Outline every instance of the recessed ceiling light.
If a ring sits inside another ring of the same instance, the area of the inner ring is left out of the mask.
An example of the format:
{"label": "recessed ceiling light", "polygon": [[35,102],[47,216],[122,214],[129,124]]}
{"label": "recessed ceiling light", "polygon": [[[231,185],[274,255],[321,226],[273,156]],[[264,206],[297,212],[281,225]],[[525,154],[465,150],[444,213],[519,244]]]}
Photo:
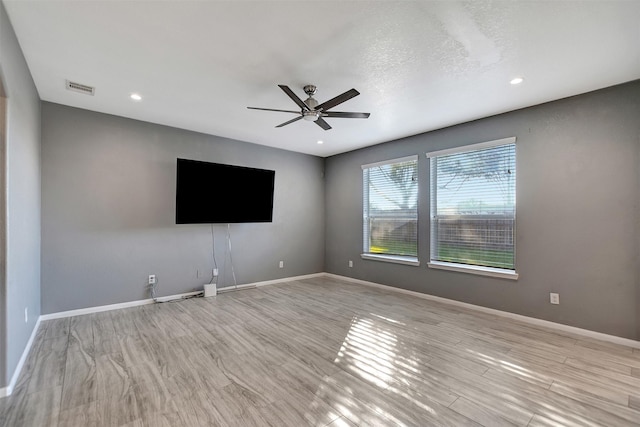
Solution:
{"label": "recessed ceiling light", "polygon": [[132,93],[130,96],[131,99],[135,101],[141,101],[142,99],[141,95],[140,95],[136,93]]}
{"label": "recessed ceiling light", "polygon": [[318,140],[317,143],[318,144],[323,144],[323,141],[322,140]]}
{"label": "recessed ceiling light", "polygon": [[523,82],[523,78],[519,77],[516,77],[510,81],[510,84],[515,85],[517,85]]}

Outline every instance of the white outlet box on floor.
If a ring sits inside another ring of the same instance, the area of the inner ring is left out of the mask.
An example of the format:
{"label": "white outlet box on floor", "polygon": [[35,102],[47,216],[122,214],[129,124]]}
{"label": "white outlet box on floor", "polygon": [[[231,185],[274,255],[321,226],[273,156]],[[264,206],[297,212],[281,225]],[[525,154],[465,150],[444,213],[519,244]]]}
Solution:
{"label": "white outlet box on floor", "polygon": [[560,304],[559,299],[559,294],[557,293],[550,293],[550,303],[553,304]]}
{"label": "white outlet box on floor", "polygon": [[204,297],[206,298],[217,295],[217,284],[205,284],[204,287]]}

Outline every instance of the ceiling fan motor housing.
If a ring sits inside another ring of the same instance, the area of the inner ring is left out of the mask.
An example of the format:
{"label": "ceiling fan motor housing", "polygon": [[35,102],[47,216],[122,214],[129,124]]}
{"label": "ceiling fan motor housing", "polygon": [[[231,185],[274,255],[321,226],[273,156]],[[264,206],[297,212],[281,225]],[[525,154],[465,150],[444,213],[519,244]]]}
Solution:
{"label": "ceiling fan motor housing", "polygon": [[315,110],[318,104],[318,101],[313,98],[311,96],[304,101],[304,102],[311,110]]}

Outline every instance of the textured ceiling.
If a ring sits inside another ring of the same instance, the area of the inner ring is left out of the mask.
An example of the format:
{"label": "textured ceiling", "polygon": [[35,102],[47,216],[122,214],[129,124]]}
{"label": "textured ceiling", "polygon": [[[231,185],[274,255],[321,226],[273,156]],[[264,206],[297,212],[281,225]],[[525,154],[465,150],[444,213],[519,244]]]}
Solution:
{"label": "textured ceiling", "polygon": [[[447,2],[375,1],[58,1],[3,0],[42,100],[315,155],[323,157],[640,78],[640,1],[499,1]],[[326,132],[313,123],[301,120],[280,129],[274,126],[295,117],[291,114],[248,110],[247,106],[294,110],[296,106],[276,85],[289,85],[302,99],[304,84],[318,85],[317,100],[322,102],[354,87],[362,94],[333,109],[337,111],[370,112],[370,119],[326,119],[334,128]],[[97,87],[95,97],[65,90],[66,79]],[[515,76],[525,77],[522,84],[514,87],[508,83]],[[128,97],[133,91],[142,94],[143,100],[135,103]]]}

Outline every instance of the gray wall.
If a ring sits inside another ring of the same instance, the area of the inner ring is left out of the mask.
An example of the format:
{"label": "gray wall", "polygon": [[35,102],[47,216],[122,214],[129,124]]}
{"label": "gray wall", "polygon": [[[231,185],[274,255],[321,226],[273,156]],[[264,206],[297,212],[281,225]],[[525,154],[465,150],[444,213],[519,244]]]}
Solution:
{"label": "gray wall", "polygon": [[[640,339],[639,295],[640,189],[640,81],[403,139],[332,157],[326,160],[326,271],[333,273],[416,291],[628,338]],[[517,136],[517,268],[520,278],[515,281],[426,268],[429,257],[429,170],[425,152],[502,138]],[[361,165],[419,153],[419,198],[419,256],[422,266],[416,267],[360,259],[362,248],[362,188]],[[549,292],[559,292],[561,305],[550,305]],[[349,259],[354,260],[354,268],[348,268]]]}
{"label": "gray wall", "polygon": [[6,160],[6,142],[5,138],[6,122],[6,95],[4,89],[4,84],[0,76],[0,387],[6,386],[6,349],[7,347],[6,338],[6,251],[7,247],[6,242]]}
{"label": "gray wall", "polygon": [[[210,225],[175,225],[176,157],[276,170],[273,223],[231,224],[232,258],[238,285],[242,284],[320,272],[324,270],[324,196],[323,159],[316,157],[63,106],[44,102],[42,108],[43,153],[42,178],[42,311],[48,313],[150,298],[146,283],[149,274],[157,274],[159,296],[199,290],[209,281],[212,264],[212,241]],[[220,272],[219,286],[231,285],[233,281],[226,240],[227,225],[215,225],[216,259]],[[211,193],[203,193],[202,198],[215,197],[215,188],[226,183],[211,183]],[[279,260],[284,260],[284,269],[277,268]]]}
{"label": "gray wall", "polygon": [[[14,32],[6,14],[4,5],[0,3],[0,74],[7,97],[6,164],[4,168],[6,183],[6,265],[5,288],[0,291],[4,328],[0,330],[1,354],[4,359],[0,375],[0,387],[8,384],[28,341],[40,312],[40,104],[39,97]],[[24,315],[25,307],[29,312],[29,321],[25,322]]]}

